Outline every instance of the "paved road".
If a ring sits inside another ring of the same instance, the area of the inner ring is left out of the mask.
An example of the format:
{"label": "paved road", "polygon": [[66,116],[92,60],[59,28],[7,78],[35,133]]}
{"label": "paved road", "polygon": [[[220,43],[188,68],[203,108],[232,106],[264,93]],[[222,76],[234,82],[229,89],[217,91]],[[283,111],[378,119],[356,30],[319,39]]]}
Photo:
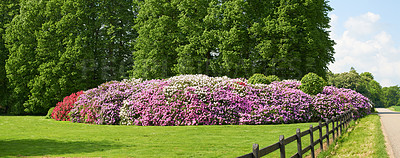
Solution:
{"label": "paved road", "polygon": [[394,112],[390,110],[383,108],[376,108],[381,119],[382,124],[385,137],[386,138],[388,142],[387,143],[390,156],[396,158],[400,158],[400,112]]}

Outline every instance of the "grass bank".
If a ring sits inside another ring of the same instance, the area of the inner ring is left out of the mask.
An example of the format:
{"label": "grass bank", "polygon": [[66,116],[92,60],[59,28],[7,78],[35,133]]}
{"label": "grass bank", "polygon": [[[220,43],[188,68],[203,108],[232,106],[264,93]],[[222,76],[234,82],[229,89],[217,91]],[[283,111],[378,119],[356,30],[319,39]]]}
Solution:
{"label": "grass bank", "polygon": [[336,142],[335,145],[331,145],[328,150],[323,152],[318,155],[318,157],[323,158],[349,157],[350,158],[357,157],[386,158],[389,156],[387,155],[384,137],[381,128],[381,124],[379,116],[375,114],[371,114],[352,123],[350,127],[347,132],[342,135]]}
{"label": "grass bank", "polygon": [[[309,129],[310,124],[316,125],[316,123],[288,124],[289,125],[259,125],[255,126],[241,125],[211,126],[171,126],[167,127],[153,126],[144,127],[140,126],[118,126],[81,124],[56,121],[35,116],[0,116],[0,157],[30,156],[37,157],[235,157],[246,154],[251,152],[253,143],[258,143],[261,147],[265,147],[278,141],[279,135],[291,136],[295,134],[296,128],[303,130]],[[296,143],[292,143],[291,145],[287,146],[288,156],[296,152]],[[267,157],[277,157],[279,153],[275,152]],[[309,142],[306,137],[304,142]]]}
{"label": "grass bank", "polygon": [[400,106],[392,106],[388,108],[389,110],[396,111],[400,112]]}

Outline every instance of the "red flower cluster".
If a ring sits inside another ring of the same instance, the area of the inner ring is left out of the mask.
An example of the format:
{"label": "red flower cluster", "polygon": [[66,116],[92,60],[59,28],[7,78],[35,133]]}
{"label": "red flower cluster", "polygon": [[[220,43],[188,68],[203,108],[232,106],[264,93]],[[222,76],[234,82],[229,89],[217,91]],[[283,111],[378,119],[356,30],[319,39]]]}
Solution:
{"label": "red flower cluster", "polygon": [[239,82],[235,82],[238,84],[244,86],[245,86],[247,85],[243,82],[237,81]]}
{"label": "red flower cluster", "polygon": [[62,102],[58,102],[51,115],[51,119],[52,118],[59,121],[69,121],[70,119],[70,117],[68,115],[70,111],[74,106],[74,104],[79,96],[84,93],[82,92],[84,91],[80,91],[76,93],[73,93],[69,96],[65,97]]}

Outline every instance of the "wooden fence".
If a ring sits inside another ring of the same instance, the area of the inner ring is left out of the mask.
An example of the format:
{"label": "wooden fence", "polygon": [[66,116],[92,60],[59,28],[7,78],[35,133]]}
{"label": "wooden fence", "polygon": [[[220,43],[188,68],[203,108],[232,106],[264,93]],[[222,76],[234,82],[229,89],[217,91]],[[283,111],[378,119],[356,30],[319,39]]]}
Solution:
{"label": "wooden fence", "polygon": [[[290,143],[294,142],[296,139],[297,145],[297,153],[290,157],[297,157],[302,158],[305,153],[311,150],[311,157],[314,158],[315,156],[315,151],[314,147],[319,145],[321,150],[324,150],[323,142],[326,138],[328,147],[330,143],[330,134],[332,137],[333,142],[342,132],[342,130],[347,128],[349,123],[353,118],[353,114],[352,109],[344,113],[333,118],[329,120],[325,118],[325,122],[320,121],[318,126],[314,127],[311,124],[309,129],[305,131],[301,132],[299,128],[296,130],[296,134],[287,138],[282,135],[280,135],[278,142],[267,147],[260,149],[258,144],[253,144],[253,152],[245,155],[240,156],[237,158],[259,158],[263,156],[267,155],[279,149],[281,158],[286,158],[285,146]],[[309,135],[310,139],[310,145],[302,149],[302,142],[301,138],[308,135]],[[319,138],[314,141],[314,134],[317,130],[319,133]],[[330,130],[329,126],[333,127]]]}

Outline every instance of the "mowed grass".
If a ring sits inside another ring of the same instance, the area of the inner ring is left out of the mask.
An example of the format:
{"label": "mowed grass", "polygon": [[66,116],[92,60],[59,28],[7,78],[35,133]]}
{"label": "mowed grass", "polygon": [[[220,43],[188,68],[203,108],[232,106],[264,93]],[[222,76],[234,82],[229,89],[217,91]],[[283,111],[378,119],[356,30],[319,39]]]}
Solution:
{"label": "mowed grass", "polygon": [[388,108],[389,110],[396,111],[400,112],[400,106],[392,106]]}
{"label": "mowed grass", "polygon": [[[158,126],[121,126],[80,124],[76,123],[56,121],[37,116],[0,116],[0,157],[30,156],[35,157],[235,157],[252,152],[252,144],[256,143],[260,144],[260,149],[278,141],[279,135],[284,135],[287,137],[295,134],[296,128],[300,128],[302,131],[308,129],[311,124],[316,125],[316,123],[288,124],[284,125],[235,125],[213,126],[168,126],[164,127]],[[297,148],[295,142],[286,147],[289,156],[296,152]],[[309,139],[307,137],[302,138],[304,146],[308,145]],[[280,152],[276,152],[266,157],[277,157]]]}
{"label": "mowed grass", "polygon": [[329,150],[323,152],[317,157],[330,158],[334,158],[338,157],[343,158],[352,158],[356,157],[369,158],[387,158],[388,156],[386,149],[385,143],[384,136],[382,132],[381,127],[380,117],[376,114],[371,114],[352,123],[349,129],[348,128],[349,132],[343,134],[337,141],[335,145],[330,146]]}

